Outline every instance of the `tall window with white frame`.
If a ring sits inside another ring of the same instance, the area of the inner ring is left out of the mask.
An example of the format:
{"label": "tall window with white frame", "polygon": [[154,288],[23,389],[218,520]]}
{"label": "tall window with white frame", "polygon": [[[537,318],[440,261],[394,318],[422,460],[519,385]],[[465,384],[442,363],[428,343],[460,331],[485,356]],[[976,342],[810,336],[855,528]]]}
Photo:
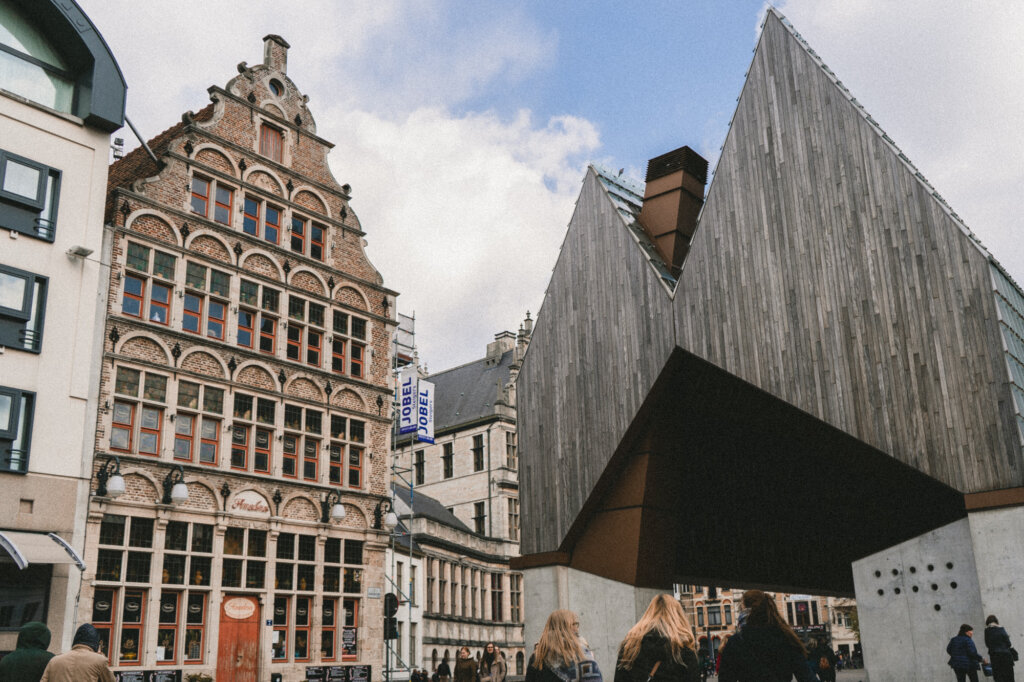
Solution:
{"label": "tall window with white frame", "polygon": [[169,520],[165,533],[158,633],[157,662],[164,663],[202,664],[204,660],[204,636],[210,597],[209,591],[212,560],[214,529],[212,525]]}
{"label": "tall window with white frame", "polygon": [[98,541],[99,545],[93,595],[93,622],[100,636],[101,650],[107,654],[109,662],[124,666],[141,665],[142,644],[146,635],[148,597],[151,586],[151,574],[153,551],[154,519],[105,514],[101,521]]}
{"label": "tall window with white frame", "polygon": [[473,518],[474,524],[474,529],[477,534],[484,534],[485,532],[486,517],[485,504],[484,502],[476,502],[474,505],[474,514]]}

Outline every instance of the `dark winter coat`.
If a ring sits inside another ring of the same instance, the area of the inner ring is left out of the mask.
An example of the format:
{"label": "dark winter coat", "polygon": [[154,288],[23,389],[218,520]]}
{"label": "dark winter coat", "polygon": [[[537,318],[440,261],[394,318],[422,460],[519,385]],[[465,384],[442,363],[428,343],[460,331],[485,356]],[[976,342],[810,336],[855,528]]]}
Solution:
{"label": "dark winter coat", "polygon": [[781,629],[773,627],[747,624],[723,646],[718,682],[787,682],[795,676],[797,682],[816,682],[816,677],[809,667],[802,648],[796,646]]}
{"label": "dark winter coat", "polygon": [[15,651],[4,657],[0,664],[0,682],[39,682],[48,663],[55,655],[47,651],[51,638],[51,634],[46,625],[40,622],[33,621],[27,623],[20,628]]}
{"label": "dark winter coat", "polygon": [[641,649],[630,670],[623,667],[621,649],[616,664],[614,682],[645,682],[657,661],[661,663],[654,677],[654,682],[698,682],[700,678],[698,661],[696,654],[692,649],[684,648],[682,652],[682,664],[672,658],[669,640],[656,631],[649,631],[641,641]]}
{"label": "dark winter coat", "polygon": [[1003,627],[994,624],[986,627],[984,637],[994,675],[997,679],[1006,676],[1006,673],[1011,673],[1014,666],[1013,658],[1010,650],[1012,646],[1009,636]]}
{"label": "dark winter coat", "polygon": [[477,678],[477,663],[475,659],[469,657],[465,658],[457,658],[454,671],[454,682],[476,682]]}
{"label": "dark winter coat", "polygon": [[947,645],[947,652],[950,656],[948,663],[950,667],[956,670],[975,670],[979,669],[979,662],[983,660],[978,653],[972,638],[966,635],[959,635],[952,638]]}
{"label": "dark winter coat", "polygon": [[442,678],[451,678],[451,670],[449,665],[447,661],[442,660],[437,669],[437,674]]}

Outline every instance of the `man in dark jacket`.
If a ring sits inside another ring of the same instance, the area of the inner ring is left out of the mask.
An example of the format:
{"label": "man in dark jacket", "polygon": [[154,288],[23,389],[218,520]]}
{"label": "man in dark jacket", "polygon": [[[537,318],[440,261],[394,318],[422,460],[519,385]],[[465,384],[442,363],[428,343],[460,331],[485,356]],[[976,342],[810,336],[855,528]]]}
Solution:
{"label": "man in dark jacket", "polygon": [[980,662],[984,662],[983,656],[979,655],[972,640],[973,634],[973,626],[964,623],[960,628],[958,634],[950,640],[947,646],[947,652],[950,657],[948,663],[954,671],[957,682],[964,682],[967,678],[972,682],[978,682],[977,672]]}
{"label": "man in dark jacket", "polygon": [[27,623],[20,628],[15,651],[5,657],[0,663],[0,682],[39,682],[49,661],[55,655],[47,650],[51,640],[51,634],[46,625],[40,622],[33,621]]}
{"label": "man in dark jacket", "polygon": [[836,682],[836,667],[837,659],[831,648],[822,642],[818,642],[812,648],[808,657],[814,671],[821,682]]}

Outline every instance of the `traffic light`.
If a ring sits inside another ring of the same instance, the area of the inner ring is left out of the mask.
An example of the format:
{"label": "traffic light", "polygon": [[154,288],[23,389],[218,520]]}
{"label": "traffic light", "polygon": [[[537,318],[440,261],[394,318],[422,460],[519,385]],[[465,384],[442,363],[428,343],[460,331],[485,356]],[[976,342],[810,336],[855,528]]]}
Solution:
{"label": "traffic light", "polygon": [[397,596],[393,593],[387,593],[384,597],[384,640],[398,639],[397,620],[395,616],[397,614],[399,603]]}

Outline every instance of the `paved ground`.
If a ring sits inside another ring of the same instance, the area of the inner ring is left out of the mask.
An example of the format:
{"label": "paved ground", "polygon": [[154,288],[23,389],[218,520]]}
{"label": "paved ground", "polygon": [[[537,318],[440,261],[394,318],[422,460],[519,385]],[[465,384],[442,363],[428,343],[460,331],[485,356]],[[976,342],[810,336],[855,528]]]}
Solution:
{"label": "paved ground", "polygon": [[857,670],[845,670],[837,672],[837,682],[867,682],[867,675],[863,669]]}

